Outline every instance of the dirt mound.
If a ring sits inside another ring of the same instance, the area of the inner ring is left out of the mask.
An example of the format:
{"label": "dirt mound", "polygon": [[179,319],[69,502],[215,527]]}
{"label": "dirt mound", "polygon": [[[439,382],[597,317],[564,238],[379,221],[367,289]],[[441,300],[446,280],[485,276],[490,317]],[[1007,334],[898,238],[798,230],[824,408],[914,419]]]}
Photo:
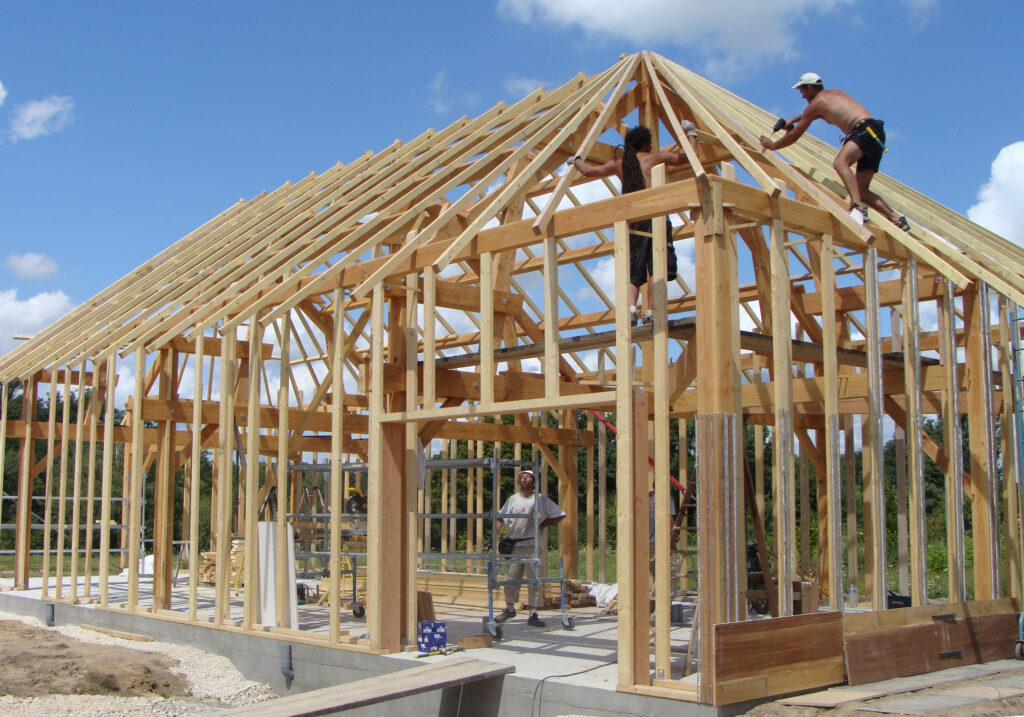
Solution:
{"label": "dirt mound", "polygon": [[52,694],[135,695],[188,696],[187,684],[183,676],[170,672],[178,663],[162,656],[119,647],[83,643],[69,638],[55,631],[36,628],[15,620],[0,620],[0,696],[29,697]]}

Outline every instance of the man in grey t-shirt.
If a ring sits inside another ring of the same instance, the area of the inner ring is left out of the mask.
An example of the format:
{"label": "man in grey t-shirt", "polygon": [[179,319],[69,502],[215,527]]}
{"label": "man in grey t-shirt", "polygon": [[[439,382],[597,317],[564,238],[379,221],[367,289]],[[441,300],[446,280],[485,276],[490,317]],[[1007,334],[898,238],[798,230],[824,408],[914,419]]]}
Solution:
{"label": "man in grey t-shirt", "polygon": [[[533,522],[535,517],[539,530],[557,523],[566,517],[565,512],[553,501],[546,496],[535,493],[535,478],[532,470],[523,470],[517,475],[520,490],[509,498],[499,510],[500,514],[522,514],[523,518],[507,518],[498,520],[499,532],[507,527],[507,537],[516,541],[512,555],[532,558],[535,553],[535,534]],[[543,596],[540,584],[533,583],[528,586],[528,606],[531,612],[527,624],[542,628],[546,624],[538,616],[537,609],[543,607]],[[537,564],[533,562],[520,562],[513,560],[508,563],[506,577],[511,580],[523,580],[524,569],[529,580],[535,580],[538,576]],[[516,615],[515,605],[519,598],[521,584],[504,585],[506,609],[494,619],[501,624]]]}

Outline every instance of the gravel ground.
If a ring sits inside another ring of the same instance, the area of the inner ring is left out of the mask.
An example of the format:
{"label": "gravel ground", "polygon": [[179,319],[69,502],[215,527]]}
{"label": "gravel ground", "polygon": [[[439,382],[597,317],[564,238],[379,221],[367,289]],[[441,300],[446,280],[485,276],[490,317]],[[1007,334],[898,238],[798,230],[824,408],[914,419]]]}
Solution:
{"label": "gravel ground", "polygon": [[206,653],[194,647],[162,642],[146,642],[130,641],[69,625],[48,628],[36,619],[0,612],[0,619],[16,620],[39,629],[56,631],[68,638],[91,644],[115,646],[159,654],[178,663],[170,671],[184,676],[192,698],[148,696],[69,695],[63,694],[18,698],[8,696],[0,697],[0,715],[16,715],[28,717],[51,717],[59,715],[122,715],[126,716],[200,714],[214,712],[224,708],[244,705],[277,698],[267,685],[246,679],[227,658]]}

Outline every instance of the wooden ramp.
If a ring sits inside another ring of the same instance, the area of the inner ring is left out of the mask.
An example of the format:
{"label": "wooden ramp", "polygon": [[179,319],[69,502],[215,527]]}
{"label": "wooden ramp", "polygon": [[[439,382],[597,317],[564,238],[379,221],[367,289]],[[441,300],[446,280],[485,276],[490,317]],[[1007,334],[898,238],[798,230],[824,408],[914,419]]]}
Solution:
{"label": "wooden ramp", "polygon": [[348,683],[333,686],[223,712],[227,715],[259,715],[263,717],[285,717],[322,715],[365,706],[443,688],[501,676],[515,671],[516,667],[467,657],[460,657],[443,662],[426,664]]}

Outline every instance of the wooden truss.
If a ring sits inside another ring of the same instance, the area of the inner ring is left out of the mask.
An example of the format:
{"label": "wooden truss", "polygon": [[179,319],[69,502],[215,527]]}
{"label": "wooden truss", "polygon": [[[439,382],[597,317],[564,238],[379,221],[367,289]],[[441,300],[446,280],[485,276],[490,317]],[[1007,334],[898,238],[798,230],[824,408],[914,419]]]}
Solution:
{"label": "wooden truss", "polygon": [[[888,573],[883,446],[894,425],[902,444],[901,564],[915,606],[927,602],[923,468],[931,460],[945,473],[949,602],[984,601],[1021,594],[1011,369],[1016,307],[1024,301],[1024,257],[1019,248],[883,174],[873,186],[914,223],[908,234],[882,221],[862,227],[853,222],[831,166],[835,149],[809,136],[779,154],[761,151],[757,139],[776,118],[667,59],[647,52],[626,56],[612,67],[418,136],[232,206],[0,359],[0,382],[23,381],[23,419],[8,419],[5,389],[1,450],[18,452],[16,586],[28,586],[32,495],[45,494],[44,595],[199,622],[195,569],[184,604],[172,604],[173,541],[183,539],[197,556],[200,525],[209,525],[218,578],[212,622],[227,629],[275,632],[355,650],[398,651],[415,638],[417,553],[424,546],[424,497],[417,484],[419,449],[435,441],[525,445],[538,452],[557,480],[557,498],[569,517],[559,525],[560,553],[570,576],[577,576],[577,495],[593,477],[577,475],[581,450],[592,472],[596,430],[577,427],[576,411],[615,412],[620,689],[721,703],[843,681],[843,657],[808,648],[772,671],[736,669],[727,651],[750,648],[733,624],[747,624],[746,509],[763,533],[766,497],[772,505],[774,579],[766,593],[777,620],[757,623],[765,633],[793,624],[794,581],[812,566],[833,617],[799,629],[835,631],[849,585],[863,585],[871,609],[885,611]],[[289,465],[318,454],[328,457],[329,564],[343,561],[342,490],[358,480],[345,461],[367,465],[366,640],[339,635],[340,569],[330,571],[331,630],[320,636],[283,627],[287,580],[278,580],[278,615],[260,617],[249,589],[240,612],[231,608],[231,536],[245,538],[243,576],[255,578],[257,520],[271,520],[270,498],[277,495],[276,530],[283,547],[287,512],[298,500]],[[671,420],[696,427],[698,621],[690,644],[702,656],[697,684],[673,676],[669,642]],[[595,164],[615,157],[621,133],[638,122],[652,128],[659,146],[686,152],[687,165],[656,169],[651,188],[624,196],[613,182],[586,179],[565,165],[576,154]],[[670,215],[675,246],[696,270],[666,281],[662,222],[655,220],[654,324],[632,328],[627,310],[628,222]],[[139,594],[140,476],[156,469],[153,595]],[[42,387],[82,397],[74,417],[51,401],[47,422],[34,420]],[[110,595],[110,554],[127,549],[129,580],[123,599]],[[656,509],[653,572],[649,572],[648,492],[653,485]],[[865,506],[863,527],[852,509],[843,542],[843,505],[861,492]],[[772,430],[771,493],[765,496],[764,426]],[[213,484],[200,487],[202,452],[214,452]],[[926,417],[939,417],[947,433],[940,443],[922,429]],[[756,431],[759,460],[747,466],[746,427]],[[807,460],[817,476],[817,505],[807,503]],[[470,506],[483,504],[479,478],[469,481]],[[49,562],[51,550],[71,556],[69,589],[62,560]],[[684,138],[684,119],[699,128],[695,149]],[[131,396],[116,422],[115,388]],[[966,413],[970,439],[963,455],[960,417]],[[967,576],[966,536],[972,540],[973,575]],[[655,631],[653,662],[649,638],[652,590]],[[816,544],[808,543],[810,512],[817,520]],[[471,552],[484,533],[467,527]],[[964,495],[971,510],[970,531],[964,532]],[[862,576],[857,556],[859,530],[865,555]],[[134,375],[132,387],[117,386],[117,375]],[[855,435],[863,465],[852,464]],[[199,516],[204,490],[212,508]],[[455,551],[454,531],[442,548]]]}

